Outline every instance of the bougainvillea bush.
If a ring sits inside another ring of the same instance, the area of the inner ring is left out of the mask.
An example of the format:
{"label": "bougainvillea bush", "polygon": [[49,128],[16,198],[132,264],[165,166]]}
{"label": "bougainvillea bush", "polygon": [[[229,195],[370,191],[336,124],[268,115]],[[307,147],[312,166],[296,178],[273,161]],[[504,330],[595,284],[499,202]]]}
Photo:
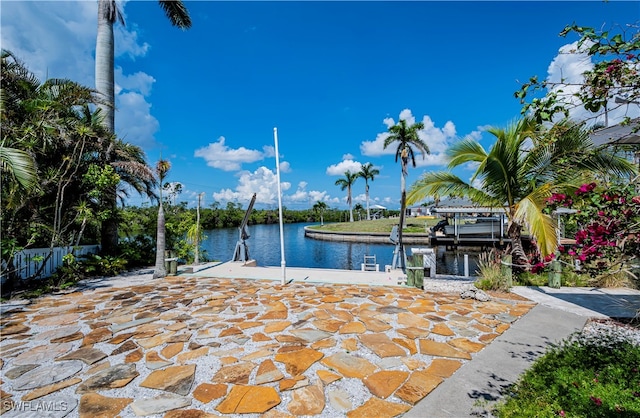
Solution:
{"label": "bougainvillea bush", "polygon": [[624,277],[637,286],[640,282],[638,275],[638,264],[640,264],[640,194],[635,183],[608,185],[598,185],[594,183],[588,183],[580,186],[573,194],[554,194],[547,200],[550,210],[560,207],[574,208],[578,212],[570,216],[570,221],[575,222],[577,230],[575,235],[576,245],[568,248],[559,247],[560,251],[580,261],[584,271],[591,275],[600,286],[613,277]]}

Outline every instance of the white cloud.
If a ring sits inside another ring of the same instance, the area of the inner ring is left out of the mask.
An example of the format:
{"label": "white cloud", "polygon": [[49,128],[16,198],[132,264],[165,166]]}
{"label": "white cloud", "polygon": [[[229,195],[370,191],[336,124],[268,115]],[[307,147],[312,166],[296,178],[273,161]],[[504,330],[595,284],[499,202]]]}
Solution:
{"label": "white cloud", "polygon": [[315,203],[315,202],[320,201],[328,202],[330,198],[326,191],[321,191],[323,192],[317,191],[312,191],[308,192],[310,200]]}
{"label": "white cloud", "polygon": [[235,149],[229,148],[225,143],[225,139],[222,135],[217,142],[211,143],[205,147],[199,148],[194,152],[194,156],[204,158],[208,166],[226,171],[235,171],[240,170],[243,163],[251,163],[265,159],[265,153],[257,150],[252,150],[242,147]]}
{"label": "white cloud", "polygon": [[345,171],[349,171],[352,173],[356,173],[360,171],[362,164],[358,162],[351,159],[347,159],[340,162],[340,163],[329,166],[326,170],[326,174],[332,176],[344,176]]}
{"label": "white cloud", "polygon": [[128,142],[144,147],[150,147],[155,145],[154,133],[159,129],[159,123],[157,119],[151,115],[151,105],[142,94],[135,92],[125,92],[116,96],[116,106],[118,110],[116,114],[116,131],[121,138]]}
{"label": "white cloud", "polygon": [[130,75],[123,75],[121,66],[115,69],[115,90],[117,95],[124,90],[140,92],[143,96],[149,96],[151,92],[152,86],[156,80],[152,76],[140,71]]}
{"label": "white cloud", "polygon": [[287,173],[291,172],[291,170],[290,163],[286,161],[282,161],[279,165],[280,165],[280,172],[283,173]]}
{"label": "white cloud", "polygon": [[[455,124],[451,121],[447,121],[442,128],[436,127],[434,123],[428,115],[424,115],[422,122],[425,128],[418,131],[418,136],[429,146],[430,154],[423,159],[421,155],[416,155],[416,162],[417,166],[435,166],[445,164],[445,153],[447,149],[457,138]],[[363,155],[370,156],[395,155],[397,146],[392,144],[385,149],[383,144],[390,134],[387,132],[381,132],[376,135],[376,139],[372,141],[363,141],[360,146],[360,150]],[[405,120],[409,124],[414,124],[416,120],[410,109],[405,109],[400,112],[399,120]],[[387,118],[383,121],[387,127],[393,126],[395,124],[392,118]]]}
{"label": "white cloud", "polygon": [[[64,78],[72,80],[88,87],[95,87],[95,62],[94,58],[97,27],[97,1],[10,1],[2,3],[0,42],[3,48],[12,52],[42,81],[48,78]],[[140,72],[133,74],[122,74],[122,67],[116,66],[116,131],[119,136],[134,144],[148,147],[155,145],[154,136],[159,127],[159,122],[151,113],[151,105],[148,99],[154,80],[153,76]],[[114,31],[116,59],[134,59],[148,53],[151,45],[140,40],[135,22],[127,22],[126,26],[115,24]],[[119,2],[122,11],[126,15],[126,2]]]}
{"label": "white cloud", "polygon": [[[249,200],[254,193],[256,193],[256,203],[263,204],[273,204],[277,203],[277,183],[276,174],[265,167],[260,167],[253,172],[244,171],[239,174],[239,180],[235,190],[225,189],[213,194],[213,198],[218,201],[238,201]],[[291,184],[287,182],[281,182],[281,188],[283,192],[290,188]]]}
{"label": "white cloud", "polygon": [[[578,49],[578,41],[562,46],[559,50],[558,54],[549,65],[548,70],[547,83],[556,84],[549,89],[549,93],[557,93],[568,105],[570,117],[576,120],[587,120],[591,124],[598,123],[605,124],[604,108],[596,113],[586,110],[579,99],[573,95],[579,91],[581,85],[584,81],[584,73],[593,69],[594,64],[587,51],[594,44],[588,40]],[[617,124],[627,116],[634,118],[640,115],[640,108],[636,106],[629,106],[617,104],[610,99],[607,113],[609,125]]]}
{"label": "white cloud", "polygon": [[354,158],[354,157],[351,153],[347,153],[342,156],[342,160],[353,160]]}

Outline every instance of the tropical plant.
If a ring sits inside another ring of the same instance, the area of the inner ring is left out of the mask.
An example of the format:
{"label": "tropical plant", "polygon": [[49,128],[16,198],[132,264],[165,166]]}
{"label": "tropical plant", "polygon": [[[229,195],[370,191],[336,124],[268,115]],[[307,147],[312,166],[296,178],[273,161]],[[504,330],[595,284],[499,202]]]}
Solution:
{"label": "tropical plant", "polygon": [[319,213],[320,217],[321,225],[324,225],[324,212],[328,209],[328,205],[323,201],[317,201],[313,206],[313,210],[318,213]]}
{"label": "tropical plant", "polygon": [[418,131],[424,128],[424,124],[420,122],[408,126],[406,120],[402,119],[396,125],[390,126],[388,130],[390,134],[384,141],[384,147],[385,149],[392,144],[397,142],[395,157],[396,163],[400,158],[401,166],[401,205],[398,232],[399,258],[403,271],[405,268],[405,256],[403,244],[403,229],[405,221],[406,203],[406,177],[408,174],[408,164],[410,160],[413,167],[416,167],[415,155],[416,151],[422,154],[423,158],[430,153],[429,146],[418,136]]}
{"label": "tropical plant", "polygon": [[347,202],[349,206],[350,222],[354,221],[353,215],[352,200],[352,187],[358,177],[358,173],[351,173],[350,171],[345,171],[344,176],[346,177],[336,180],[335,185],[339,186],[343,192],[347,188]]}
{"label": "tropical plant", "polygon": [[[113,26],[117,21],[124,25],[124,20],[115,0],[99,0],[98,4],[95,69],[95,79],[96,89],[101,99],[98,105],[101,111],[104,128],[111,133],[115,133],[115,105],[114,82],[114,41]],[[188,11],[181,0],[165,0],[158,2],[173,26],[183,29],[191,28],[191,21]],[[114,217],[106,220],[102,230],[102,246],[105,251],[112,252],[117,245],[118,231],[118,220],[115,216],[114,210]],[[115,208],[115,197],[111,206]],[[108,153],[105,159],[110,160]]]}
{"label": "tropical plant", "polygon": [[488,152],[474,139],[466,139],[452,146],[447,152],[449,170],[468,163],[476,163],[477,167],[469,182],[465,182],[451,172],[437,172],[427,173],[410,187],[408,202],[415,203],[429,196],[465,196],[481,206],[503,208],[508,220],[508,235],[511,240],[513,260],[516,265],[527,266],[528,262],[522,243],[522,229],[526,226],[535,240],[542,255],[546,256],[554,252],[557,246],[556,223],[552,216],[544,211],[546,200],[555,191],[575,188],[585,176],[593,176],[610,173],[617,176],[632,175],[635,169],[629,162],[607,150],[594,147],[584,126],[566,121],[545,132],[533,119],[525,118],[505,128],[491,128],[486,130],[497,138]]}
{"label": "tropical plant", "polygon": [[[640,63],[640,33],[638,23],[608,28],[604,28],[599,31],[591,27],[580,26],[574,23],[565,27],[558,35],[565,37],[572,33],[580,36],[576,48],[562,52],[572,54],[585,54],[595,61],[593,68],[583,73],[583,79],[567,88],[567,82],[563,79],[558,82],[540,81],[537,76],[531,77],[514,95],[523,103],[522,114],[531,114],[538,122],[552,121],[558,113],[568,118],[572,109],[583,107],[595,116],[603,108],[606,120],[608,113],[618,107],[637,102],[640,98],[640,73],[637,68]],[[542,91],[546,92],[545,97],[536,97],[536,93]]]}
{"label": "tropical plant", "polygon": [[549,210],[553,211],[560,207],[574,208],[577,213],[568,215],[568,221],[577,224],[577,230],[575,235],[576,245],[563,251],[581,263],[581,269],[593,278],[593,285],[604,287],[610,284],[627,285],[635,281],[636,285],[640,284],[640,280],[633,268],[640,256],[640,192],[636,189],[637,183],[619,184],[607,184],[599,187],[594,183],[584,184],[571,196],[558,193],[548,198]]}
{"label": "tropical plant", "polygon": [[369,180],[373,182],[375,178],[380,172],[380,171],[374,167],[372,163],[367,163],[362,165],[358,176],[364,179],[365,183],[366,203],[367,220],[371,219],[370,215],[369,198],[369,183],[368,185]]}
{"label": "tropical plant", "polygon": [[[153,278],[164,278],[166,275],[166,270],[164,264],[164,255],[166,247],[165,226],[165,216],[163,206],[162,191],[162,187],[160,187],[160,195],[158,201],[157,233],[156,244],[156,260]],[[156,163],[156,171],[158,179],[158,182],[161,186],[167,174],[171,167],[170,161],[161,159]]]}

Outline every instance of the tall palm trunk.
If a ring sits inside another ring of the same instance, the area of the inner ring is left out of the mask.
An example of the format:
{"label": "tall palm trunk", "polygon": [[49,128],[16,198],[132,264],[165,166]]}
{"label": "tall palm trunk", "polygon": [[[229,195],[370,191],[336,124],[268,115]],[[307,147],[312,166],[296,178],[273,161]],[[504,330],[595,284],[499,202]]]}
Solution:
{"label": "tall palm trunk", "polygon": [[353,212],[352,203],[352,199],[351,186],[349,186],[348,191],[348,198],[350,218],[350,222],[354,222]]}
{"label": "tall palm trunk", "polygon": [[[113,27],[116,17],[114,0],[98,0],[98,22],[96,42],[95,75],[96,89],[100,97],[98,105],[104,118],[102,123],[109,133],[115,133],[115,124],[114,120],[115,108],[114,77],[114,40]],[[102,222],[101,231],[101,249],[104,254],[115,254],[118,243],[118,221],[116,215],[117,211],[116,194],[114,189],[112,201],[105,202],[110,208],[111,216]]]}
{"label": "tall palm trunk", "polygon": [[365,186],[366,198],[366,204],[367,216],[367,220],[371,220],[370,215],[369,195],[369,187],[367,181]]}
{"label": "tall palm trunk", "polygon": [[154,279],[159,278],[164,278],[166,275],[166,270],[164,264],[164,254],[166,246],[165,229],[165,217],[163,209],[162,197],[161,197],[158,211],[157,230],[156,253],[156,259],[154,272],[153,277]]}
{"label": "tall palm trunk", "polygon": [[405,261],[405,255],[403,241],[403,229],[405,221],[406,195],[406,180],[405,175],[406,169],[406,165],[403,160],[402,164],[401,187],[401,206],[399,222],[398,231],[399,258],[400,262],[400,267],[404,272],[406,268]]}
{"label": "tall palm trunk", "polygon": [[115,99],[114,88],[114,40],[113,27],[114,21],[110,17],[108,11],[113,0],[99,0],[98,9],[98,24],[96,42],[95,77],[96,89],[100,95],[101,101],[106,102],[98,104],[104,118],[104,126],[113,134],[115,129],[114,120]]}

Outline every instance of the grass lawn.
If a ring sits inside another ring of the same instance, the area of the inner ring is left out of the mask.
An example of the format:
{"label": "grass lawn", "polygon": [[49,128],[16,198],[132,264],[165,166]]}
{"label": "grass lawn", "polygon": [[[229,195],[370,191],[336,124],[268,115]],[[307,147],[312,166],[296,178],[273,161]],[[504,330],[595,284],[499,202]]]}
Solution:
{"label": "grass lawn", "polygon": [[[325,231],[342,232],[353,232],[390,233],[393,227],[398,224],[400,218],[389,218],[368,221],[364,220],[362,221],[335,223],[329,223],[321,226],[317,225],[310,227],[311,228]],[[427,228],[436,224],[440,219],[420,218],[408,218],[406,221],[406,228],[403,229],[404,232],[415,233],[425,233]]]}

